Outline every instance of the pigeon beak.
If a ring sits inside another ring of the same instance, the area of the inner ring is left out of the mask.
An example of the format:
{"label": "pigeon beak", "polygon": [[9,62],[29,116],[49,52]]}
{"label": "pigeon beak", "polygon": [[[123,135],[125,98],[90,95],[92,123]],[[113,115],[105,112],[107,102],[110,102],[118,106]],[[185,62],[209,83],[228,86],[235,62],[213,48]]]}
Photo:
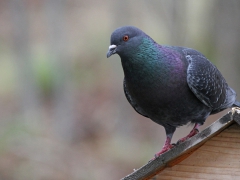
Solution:
{"label": "pigeon beak", "polygon": [[115,45],[111,45],[110,44],[109,49],[107,53],[107,58],[108,58],[112,55],[116,53],[116,50],[117,46]]}

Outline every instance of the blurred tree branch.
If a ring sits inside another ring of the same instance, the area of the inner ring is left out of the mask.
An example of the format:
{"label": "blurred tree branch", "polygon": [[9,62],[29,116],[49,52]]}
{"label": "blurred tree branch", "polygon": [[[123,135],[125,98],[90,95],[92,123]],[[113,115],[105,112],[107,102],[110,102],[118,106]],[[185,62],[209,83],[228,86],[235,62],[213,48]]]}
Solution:
{"label": "blurred tree branch", "polygon": [[236,92],[240,92],[240,87],[237,82],[239,81],[240,71],[239,72],[240,64],[239,58],[240,40],[240,25],[239,21],[240,17],[240,1],[232,1],[218,0],[213,8],[215,8],[212,12],[215,19],[215,25],[212,34],[216,35],[214,39],[215,41],[216,55],[217,63],[220,70],[223,74],[227,81],[236,91]]}
{"label": "blurred tree branch", "polygon": [[45,1],[47,24],[49,47],[48,47],[51,60],[52,68],[54,76],[53,83],[53,95],[54,117],[54,127],[58,135],[59,135],[66,140],[72,141],[73,137],[75,120],[76,120],[75,113],[73,112],[74,108],[74,100],[73,85],[71,81],[71,75],[72,67],[70,62],[68,44],[68,36],[66,28],[67,27],[66,18],[67,9],[66,8],[66,1],[62,0],[51,0],[49,1]]}
{"label": "blurred tree branch", "polygon": [[19,100],[19,106],[25,118],[30,120],[29,123],[34,121],[31,117],[38,117],[40,108],[40,104],[41,104],[39,96],[39,89],[35,80],[33,69],[32,58],[32,53],[29,38],[30,40],[30,27],[29,20],[30,16],[29,9],[27,5],[27,1],[9,0],[9,8],[11,13],[13,34],[12,41],[13,53],[16,66],[15,67],[17,71],[18,76],[17,77],[17,85],[18,89],[16,89]]}

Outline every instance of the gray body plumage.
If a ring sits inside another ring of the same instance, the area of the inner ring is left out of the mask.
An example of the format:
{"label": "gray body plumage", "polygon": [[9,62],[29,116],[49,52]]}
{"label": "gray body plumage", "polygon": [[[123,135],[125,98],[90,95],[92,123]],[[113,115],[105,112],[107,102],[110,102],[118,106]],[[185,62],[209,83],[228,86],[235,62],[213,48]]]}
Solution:
{"label": "gray body plumage", "polygon": [[[163,46],[158,44],[142,31],[132,26],[128,26],[117,29],[112,35],[110,44],[117,48],[109,49],[108,56],[116,53],[120,55],[125,77],[123,83],[126,97],[129,102],[136,111],[142,115],[149,118],[160,125],[164,126],[167,135],[174,133],[176,127],[184,125],[189,122],[203,124],[205,120],[209,115],[217,113],[238,103],[236,100],[236,94],[233,89],[229,87],[225,80],[217,68],[203,55],[199,52],[193,49],[183,47],[167,46]],[[120,39],[127,35],[129,39],[126,42]]]}
{"label": "gray body plumage", "polygon": [[[135,72],[124,61],[129,61],[126,59],[122,59],[122,62],[125,74],[124,83],[124,92],[129,102],[137,112],[151,119],[155,122],[163,126],[167,129],[184,125],[191,121],[193,123],[199,122],[199,123],[203,124],[205,120],[210,114],[214,114],[232,106],[236,99],[236,93],[229,87],[219,71],[207,58],[197,51],[189,48],[175,47],[166,47],[162,46],[158,49],[164,48],[166,49],[170,48],[174,51],[166,51],[169,55],[165,54],[164,61],[177,61],[170,64],[176,69],[180,64],[178,61],[182,61],[182,68],[174,74],[171,74],[167,79],[167,84],[163,83],[163,78],[166,78],[166,72],[156,74],[154,78],[154,72],[147,73],[145,72],[143,76],[147,77],[146,81],[143,80],[144,77],[138,78],[134,78],[135,74],[138,77],[139,72]],[[151,73],[153,74],[151,78],[148,79]],[[132,72],[127,72],[130,68]],[[141,71],[143,70],[137,69],[135,71]],[[173,55],[177,52],[178,56]]]}

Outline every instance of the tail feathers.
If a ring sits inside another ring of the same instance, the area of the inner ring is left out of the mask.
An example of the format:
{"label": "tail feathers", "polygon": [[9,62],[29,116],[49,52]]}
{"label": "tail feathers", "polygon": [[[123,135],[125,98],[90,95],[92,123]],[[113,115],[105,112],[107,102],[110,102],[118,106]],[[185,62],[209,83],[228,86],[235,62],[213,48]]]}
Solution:
{"label": "tail feathers", "polygon": [[236,101],[235,101],[232,106],[233,107],[240,107],[240,102]]}

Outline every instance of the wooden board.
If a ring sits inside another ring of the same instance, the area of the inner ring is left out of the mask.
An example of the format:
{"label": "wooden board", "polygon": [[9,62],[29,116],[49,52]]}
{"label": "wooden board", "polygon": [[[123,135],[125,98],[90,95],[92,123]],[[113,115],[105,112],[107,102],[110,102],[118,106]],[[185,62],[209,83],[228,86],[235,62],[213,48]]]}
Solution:
{"label": "wooden board", "polygon": [[194,179],[209,179],[239,180],[240,178],[240,126],[236,123],[227,128],[216,136],[208,140],[205,144],[195,151],[187,158],[175,166],[166,168],[156,176],[152,179],[158,180],[173,179],[183,179],[187,180]]}
{"label": "wooden board", "polygon": [[[212,137],[214,137],[221,132],[234,123],[240,123],[240,110],[236,108],[233,108],[230,112],[215,122],[198,134],[170,150],[154,160],[148,163],[134,172],[123,178],[122,180],[141,180],[150,179],[154,177],[153,179],[156,179],[155,175],[159,173],[165,169],[170,166],[170,167],[178,164],[185,159],[189,159],[188,155],[189,156],[193,156],[191,154],[193,153]],[[224,138],[231,138],[232,132],[230,132],[231,135],[228,134],[229,137],[225,136]],[[171,178],[169,176],[165,175],[166,176],[161,176],[161,178],[165,177],[167,179]],[[196,177],[189,177],[190,180],[191,178],[196,179]],[[230,149],[225,149],[226,152]],[[175,179],[174,175],[173,174],[173,179]],[[215,151],[217,151],[217,148],[215,148]],[[234,151],[234,148],[232,148],[232,151]],[[235,149],[236,152],[239,149]],[[170,169],[167,168],[169,172]],[[181,179],[181,176],[178,177]],[[240,170],[240,165],[239,168]]]}

